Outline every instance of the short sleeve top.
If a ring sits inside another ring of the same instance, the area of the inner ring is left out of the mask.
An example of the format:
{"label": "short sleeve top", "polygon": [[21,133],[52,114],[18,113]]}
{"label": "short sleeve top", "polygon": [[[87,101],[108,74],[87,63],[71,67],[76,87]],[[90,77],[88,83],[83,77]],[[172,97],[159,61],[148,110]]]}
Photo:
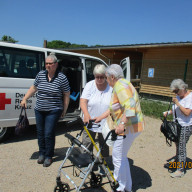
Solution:
{"label": "short sleeve top", "polygon": [[[111,97],[112,91],[112,86],[111,88],[108,84],[105,90],[103,91],[98,90],[98,89],[96,85],[95,80],[91,80],[93,81],[88,82],[85,87],[81,96],[81,98],[89,100],[88,101],[88,111],[92,119],[99,116],[103,113],[108,110]],[[94,132],[101,132],[101,127],[103,126],[104,120],[104,119],[99,123],[100,125],[100,127],[96,126],[98,125],[93,125],[92,129],[90,129]]]}
{"label": "short sleeve top", "polygon": [[70,91],[69,83],[65,75],[62,73],[58,71],[57,70],[51,81],[48,81],[48,74],[47,70],[43,70],[45,71],[40,71],[37,75],[34,82],[34,86],[37,87],[37,100],[36,104],[35,109],[41,111],[49,111],[57,109],[59,109],[63,110],[63,92],[67,92]]}
{"label": "short sleeve top", "polygon": [[[175,112],[174,110],[176,110],[177,119],[181,126],[188,126],[192,125],[192,113],[188,116],[186,116],[184,115],[176,104],[174,104],[172,108],[173,114],[174,116]],[[182,99],[178,96],[177,97],[178,100],[180,104],[181,105],[185,108],[191,109],[192,111],[192,93],[191,93]]]}

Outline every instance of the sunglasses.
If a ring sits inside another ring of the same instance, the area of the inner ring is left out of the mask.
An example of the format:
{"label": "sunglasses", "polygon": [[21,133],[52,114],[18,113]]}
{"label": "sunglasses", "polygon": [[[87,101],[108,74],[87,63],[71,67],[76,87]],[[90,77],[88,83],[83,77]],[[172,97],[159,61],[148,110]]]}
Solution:
{"label": "sunglasses", "polygon": [[104,79],[106,77],[104,76],[95,76],[96,79]]}
{"label": "sunglasses", "polygon": [[177,90],[173,90],[173,93],[177,94],[179,91],[179,89],[175,89]]}

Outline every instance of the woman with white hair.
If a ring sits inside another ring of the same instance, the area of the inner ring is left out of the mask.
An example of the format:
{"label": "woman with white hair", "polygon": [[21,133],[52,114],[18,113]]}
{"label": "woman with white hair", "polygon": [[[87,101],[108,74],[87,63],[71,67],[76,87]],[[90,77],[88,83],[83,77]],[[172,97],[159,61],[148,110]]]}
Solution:
{"label": "woman with white hair", "polygon": [[[83,119],[84,123],[88,123],[90,119],[95,119],[103,113],[108,109],[111,96],[112,92],[112,88],[107,83],[105,74],[106,68],[105,66],[101,64],[97,64],[94,68],[93,72],[95,79],[87,83],[84,89],[80,99],[80,106],[83,113]],[[104,139],[101,132],[101,128],[104,122],[104,120],[100,121],[97,125],[93,124],[93,127],[89,129],[91,135],[95,140],[96,134],[97,132],[98,134],[99,145],[103,144]],[[83,138],[82,142],[91,152],[93,149],[93,145],[91,141],[86,132],[85,130],[83,133]],[[105,157],[109,156],[109,148],[106,144],[101,152],[102,156]],[[100,166],[100,173],[103,174],[103,169],[102,171]],[[83,177],[82,173],[81,176]]]}
{"label": "woman with white hair", "polygon": [[[132,189],[132,180],[131,176],[129,163],[127,158],[127,154],[135,138],[143,131],[144,127],[144,123],[143,116],[140,105],[138,93],[132,84],[124,78],[123,70],[118,64],[113,64],[108,67],[106,71],[107,81],[109,85],[113,87],[113,91],[110,103],[108,112],[105,113],[98,118],[97,121],[105,117],[110,113],[112,116],[116,125],[115,131],[117,135],[118,133],[117,139],[114,143],[113,147],[112,156],[114,167],[114,178],[118,181],[119,185],[116,192],[130,192]],[[124,137],[121,136],[124,135]]]}
{"label": "woman with white hair", "polygon": [[37,99],[35,109],[36,122],[38,142],[39,148],[39,157],[37,161],[38,164],[43,164],[44,167],[47,167],[51,165],[53,160],[55,143],[55,131],[56,125],[60,117],[65,115],[68,107],[70,94],[70,89],[68,81],[65,75],[58,70],[58,64],[57,59],[54,53],[51,53],[46,59],[45,65],[46,69],[39,72],[36,77],[34,83],[30,88],[24,97],[21,103],[22,108],[27,106],[27,100],[37,92]]}
{"label": "woman with white hair", "polygon": [[[171,173],[171,177],[180,177],[184,176],[184,172],[186,167],[187,167],[186,156],[186,144],[188,141],[192,133],[192,94],[191,92],[187,90],[188,86],[183,80],[179,79],[176,79],[171,82],[170,88],[176,95],[176,97],[172,99],[174,105],[172,106],[172,110],[164,112],[164,116],[166,116],[172,114],[175,118],[175,112],[179,123],[181,126],[180,134],[178,142],[176,142],[176,157],[175,162],[177,166],[177,170],[175,172]],[[169,166],[172,163],[174,162],[169,162]]]}

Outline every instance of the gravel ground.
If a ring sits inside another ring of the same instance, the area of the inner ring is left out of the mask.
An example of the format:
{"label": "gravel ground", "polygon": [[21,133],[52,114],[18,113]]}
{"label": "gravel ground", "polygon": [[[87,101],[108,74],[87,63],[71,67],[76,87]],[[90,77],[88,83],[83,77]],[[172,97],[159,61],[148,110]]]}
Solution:
{"label": "gravel ground", "polygon": [[[22,137],[17,137],[13,136],[6,142],[0,144],[0,192],[53,192],[56,182],[56,178],[59,167],[65,157],[65,153],[69,145],[67,138],[63,137],[66,130],[65,126],[62,123],[57,130],[56,144],[54,162],[50,167],[46,168],[36,163],[38,156],[38,149],[35,129],[32,125],[29,132]],[[187,149],[188,157],[187,159],[190,163],[183,178],[170,178],[168,170],[164,166],[168,159],[169,159],[175,155],[175,146],[169,147],[166,145],[164,136],[160,133],[159,129],[161,121],[153,118],[145,117],[146,126],[145,130],[135,141],[128,155],[131,167],[133,183],[133,191],[143,192],[141,191],[154,192],[158,192],[162,191],[167,192],[189,192],[192,188],[192,184],[191,180],[192,176],[191,164],[192,160],[192,139],[188,142]],[[109,192],[111,191],[109,183],[100,188],[84,190],[84,191],[101,192]],[[70,175],[70,177],[74,179],[77,184],[81,181],[78,177],[72,177],[72,170],[67,169]],[[72,130],[78,126],[70,127],[74,136],[80,131],[78,130]],[[113,167],[111,162],[111,158],[108,159],[109,166],[113,171]],[[64,176],[61,180],[66,182]],[[103,181],[108,181],[105,177]]]}

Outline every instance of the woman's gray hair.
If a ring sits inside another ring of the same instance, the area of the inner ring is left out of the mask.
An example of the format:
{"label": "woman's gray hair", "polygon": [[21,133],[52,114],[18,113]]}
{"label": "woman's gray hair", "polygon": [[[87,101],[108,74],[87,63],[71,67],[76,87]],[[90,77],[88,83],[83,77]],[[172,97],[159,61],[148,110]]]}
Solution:
{"label": "woman's gray hair", "polygon": [[170,89],[173,91],[177,89],[182,90],[184,90],[188,88],[188,85],[181,79],[175,79],[171,82]]}
{"label": "woman's gray hair", "polygon": [[106,69],[106,67],[102,64],[97,64],[94,68],[93,72],[94,76],[100,74],[105,75]]}
{"label": "woman's gray hair", "polygon": [[54,60],[52,61],[56,63],[57,61],[57,56],[56,58],[55,53],[51,52],[47,57],[46,59],[49,59]]}
{"label": "woman's gray hair", "polygon": [[106,70],[106,76],[108,76],[108,77],[112,75],[117,79],[124,78],[123,70],[122,69],[120,65],[116,64],[113,64],[109,66]]}

